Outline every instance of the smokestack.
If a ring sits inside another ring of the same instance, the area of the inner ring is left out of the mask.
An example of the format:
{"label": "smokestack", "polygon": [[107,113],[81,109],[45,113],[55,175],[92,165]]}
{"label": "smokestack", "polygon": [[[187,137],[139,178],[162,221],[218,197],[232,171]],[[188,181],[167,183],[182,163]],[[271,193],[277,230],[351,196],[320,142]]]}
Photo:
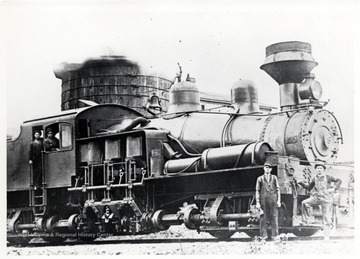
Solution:
{"label": "smokestack", "polygon": [[[290,108],[306,102],[310,100],[318,100],[321,95],[321,87],[319,83],[314,80],[314,75],[310,73],[312,70],[318,63],[313,59],[311,51],[311,46],[309,43],[294,41],[283,42],[270,45],[266,49],[266,58],[264,63],[260,68],[269,74],[280,86],[280,108],[288,107]],[[306,82],[306,86],[303,86],[304,79]],[[304,93],[304,89],[307,89],[308,93]],[[298,91],[302,92],[301,97]]]}

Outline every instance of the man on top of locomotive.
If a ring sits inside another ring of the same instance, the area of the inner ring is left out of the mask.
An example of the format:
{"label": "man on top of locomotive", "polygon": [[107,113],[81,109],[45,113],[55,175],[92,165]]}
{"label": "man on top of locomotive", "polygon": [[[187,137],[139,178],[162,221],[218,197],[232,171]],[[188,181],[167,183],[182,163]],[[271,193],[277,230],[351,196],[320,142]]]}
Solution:
{"label": "man on top of locomotive", "polygon": [[[298,184],[304,188],[312,191],[310,197],[302,201],[302,220],[301,225],[309,225],[310,207],[317,205],[321,205],[322,212],[323,216],[324,232],[325,240],[329,240],[330,230],[330,223],[331,225],[330,216],[330,208],[332,200],[332,194],[337,190],[338,190],[342,182],[341,180],[325,173],[326,167],[323,161],[317,161],[315,165],[315,169],[317,172],[316,176],[312,178],[311,183],[307,184],[303,182],[298,182]],[[334,183],[334,187],[331,187],[331,183]]]}
{"label": "man on top of locomotive", "polygon": [[277,239],[278,237],[278,208],[281,207],[281,202],[280,189],[278,181],[277,176],[271,174],[272,168],[272,164],[268,161],[264,163],[263,169],[265,173],[257,178],[256,187],[256,206],[259,210],[262,209],[264,213],[260,218],[260,239],[265,240],[267,236],[267,221],[271,222],[270,223],[271,229],[271,234],[272,238]]}
{"label": "man on top of locomotive", "polygon": [[43,149],[43,142],[41,138],[40,137],[40,131],[36,130],[34,134],[34,140],[30,143],[29,154],[29,163],[31,167],[33,174],[33,184],[36,188],[41,185],[41,175],[42,157],[41,152]]}
{"label": "man on top of locomotive", "polygon": [[51,129],[48,129],[47,133],[47,137],[44,141],[44,147],[45,151],[51,151],[58,150],[59,146],[59,140],[57,138],[53,136],[53,133]]}

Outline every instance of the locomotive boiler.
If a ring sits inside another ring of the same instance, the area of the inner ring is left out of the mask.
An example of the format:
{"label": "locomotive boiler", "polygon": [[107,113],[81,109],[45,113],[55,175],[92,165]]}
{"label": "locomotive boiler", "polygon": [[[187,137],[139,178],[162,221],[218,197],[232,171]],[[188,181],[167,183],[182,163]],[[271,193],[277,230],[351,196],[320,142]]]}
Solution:
{"label": "locomotive boiler", "polygon": [[[302,42],[282,42],[267,47],[265,63],[260,67],[280,85],[280,111],[275,113],[264,113],[259,108],[256,85],[250,80],[240,80],[234,83],[231,90],[231,101],[232,111],[201,110],[198,88],[190,77],[182,82],[180,74],[170,89],[167,113],[141,113],[137,110],[118,104],[102,104],[64,111],[57,115],[24,122],[21,132],[17,139],[8,141],[8,242],[28,242],[35,234],[50,242],[60,242],[69,237],[91,240],[103,235],[127,235],[144,234],[167,230],[170,226],[184,224],[187,228],[207,232],[220,239],[230,238],[235,232],[244,232],[251,236],[258,235],[259,214],[254,205],[256,178],[262,174],[262,168],[265,161],[271,161],[275,165],[272,173],[278,175],[282,204],[279,215],[279,232],[291,232],[297,235],[312,235],[321,228],[321,215],[315,208],[312,215],[314,223],[310,226],[299,226],[301,210],[298,204],[309,195],[304,189],[300,189],[294,184],[293,177],[309,182],[314,171],[312,164],[319,159],[331,165],[336,160],[342,138],[341,129],[334,115],[323,108],[325,103],[320,101],[322,90],[311,71],[317,64],[312,57],[310,44]],[[34,131],[39,130],[44,133],[49,127],[58,135],[60,142],[59,150],[42,152],[42,186],[35,188],[26,153]]]}

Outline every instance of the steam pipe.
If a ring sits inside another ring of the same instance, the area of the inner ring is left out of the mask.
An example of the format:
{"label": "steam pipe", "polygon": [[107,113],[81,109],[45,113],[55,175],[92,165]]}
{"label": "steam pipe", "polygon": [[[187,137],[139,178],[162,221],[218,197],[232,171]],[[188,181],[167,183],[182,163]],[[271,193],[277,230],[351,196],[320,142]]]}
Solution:
{"label": "steam pipe", "polygon": [[179,140],[175,137],[170,134],[166,135],[172,140],[176,142],[180,147],[184,153],[188,156],[193,157],[197,157],[201,156],[201,154],[197,154],[188,152]]}
{"label": "steam pipe", "polygon": [[246,144],[215,148],[206,149],[201,155],[201,157],[169,160],[165,163],[164,168],[165,172],[169,174],[177,174],[185,172],[207,171],[210,170],[226,169],[264,163],[265,152],[273,150],[267,142],[254,142]]}
{"label": "steam pipe", "polygon": [[130,124],[130,125],[127,126],[123,129],[118,130],[117,133],[119,133],[131,130],[132,129],[139,125],[141,125],[143,127],[147,125],[148,123],[149,125],[150,120],[147,119],[143,117],[138,117],[134,119]]}

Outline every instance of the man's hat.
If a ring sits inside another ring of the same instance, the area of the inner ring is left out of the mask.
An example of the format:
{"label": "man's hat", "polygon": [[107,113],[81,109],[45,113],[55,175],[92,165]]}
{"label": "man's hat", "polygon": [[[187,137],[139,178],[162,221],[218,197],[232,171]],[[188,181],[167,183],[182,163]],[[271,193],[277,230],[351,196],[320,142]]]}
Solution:
{"label": "man's hat", "polygon": [[325,163],[323,161],[318,160],[318,162],[317,160],[314,167],[315,169],[319,166],[322,166],[325,170],[326,168]]}
{"label": "man's hat", "polygon": [[49,132],[53,133],[51,128],[48,128],[47,131],[47,133],[51,133]]}
{"label": "man's hat", "polygon": [[272,167],[273,166],[271,162],[267,161],[264,163],[264,167],[267,166]]}
{"label": "man's hat", "polygon": [[38,130],[36,130],[35,129],[34,134],[37,133],[41,134],[42,133]]}

